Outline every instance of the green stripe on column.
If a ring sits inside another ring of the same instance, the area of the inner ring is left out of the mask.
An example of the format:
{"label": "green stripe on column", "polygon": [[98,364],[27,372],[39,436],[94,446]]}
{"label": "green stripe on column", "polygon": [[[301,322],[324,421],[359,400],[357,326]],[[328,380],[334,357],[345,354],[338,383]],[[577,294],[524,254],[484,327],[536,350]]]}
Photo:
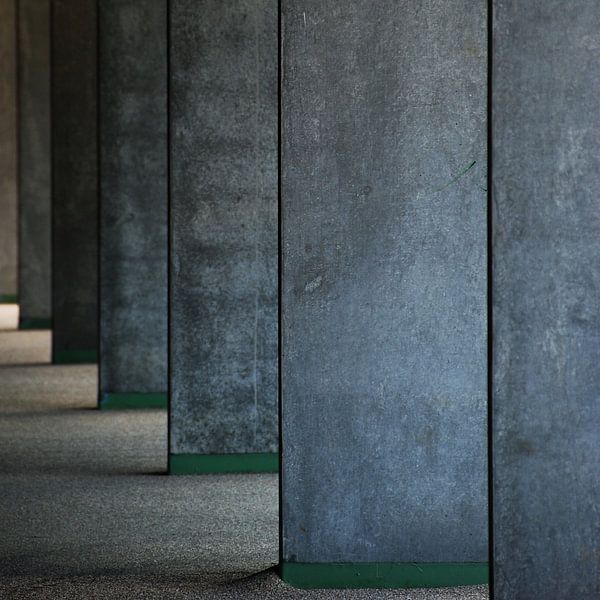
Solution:
{"label": "green stripe on column", "polygon": [[49,318],[24,317],[19,319],[19,329],[24,330],[52,329],[52,320],[53,319]]}
{"label": "green stripe on column", "polygon": [[166,409],[168,405],[167,393],[104,393],[99,404],[99,408],[103,410],[120,409]]}
{"label": "green stripe on column", "polygon": [[373,563],[295,563],[285,562],[280,565],[280,576],[286,583],[299,588],[390,588],[425,588],[448,587],[483,584],[489,583],[488,563],[395,563],[391,562]]}
{"label": "green stripe on column", "polygon": [[96,363],[98,354],[96,350],[62,350],[53,352],[53,364],[73,364]]}
{"label": "green stripe on column", "polygon": [[169,473],[173,475],[207,474],[230,473],[276,473],[279,469],[279,457],[277,453],[245,453],[241,454],[215,454],[209,455],[187,454],[169,454]]}
{"label": "green stripe on column", "polygon": [[14,304],[18,303],[18,296],[13,294],[0,294],[0,304]]}

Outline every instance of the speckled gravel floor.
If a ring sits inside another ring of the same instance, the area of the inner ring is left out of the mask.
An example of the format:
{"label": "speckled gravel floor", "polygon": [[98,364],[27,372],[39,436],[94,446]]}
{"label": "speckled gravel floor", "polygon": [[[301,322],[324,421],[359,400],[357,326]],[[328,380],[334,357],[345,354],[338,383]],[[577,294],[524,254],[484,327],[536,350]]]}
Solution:
{"label": "speckled gravel floor", "polygon": [[49,366],[50,332],[0,332],[0,598],[115,599],[224,598],[290,598],[333,599],[394,598],[408,600],[482,600],[488,597],[486,586],[443,590],[380,591],[376,590],[296,590],[278,579],[274,566],[277,560],[277,478],[272,475],[240,475],[197,477],[166,477],[166,413],[162,411],[95,411],[96,370],[94,366]]}

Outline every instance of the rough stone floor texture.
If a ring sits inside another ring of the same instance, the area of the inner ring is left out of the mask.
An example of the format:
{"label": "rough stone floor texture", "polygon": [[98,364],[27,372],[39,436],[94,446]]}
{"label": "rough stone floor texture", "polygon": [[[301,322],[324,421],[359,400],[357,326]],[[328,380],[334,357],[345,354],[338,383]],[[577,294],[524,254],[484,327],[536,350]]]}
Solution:
{"label": "rough stone floor texture", "polygon": [[0,598],[115,599],[224,598],[300,598],[329,599],[396,598],[406,600],[482,600],[488,597],[486,586],[447,590],[381,591],[373,590],[337,590],[301,591],[280,582],[274,569],[278,554],[277,477],[269,475],[166,477],[166,411],[96,411],[96,366],[50,366],[50,332],[1,331],[0,335]]}

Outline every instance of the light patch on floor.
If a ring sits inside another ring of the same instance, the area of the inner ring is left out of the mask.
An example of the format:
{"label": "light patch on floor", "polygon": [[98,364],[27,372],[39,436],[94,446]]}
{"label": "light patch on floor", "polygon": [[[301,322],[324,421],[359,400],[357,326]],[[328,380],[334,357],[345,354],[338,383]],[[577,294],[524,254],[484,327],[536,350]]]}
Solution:
{"label": "light patch on floor", "polygon": [[7,330],[15,330],[18,328],[19,316],[19,305],[15,304],[0,304],[0,331]]}
{"label": "light patch on floor", "polygon": [[15,365],[49,364],[51,360],[51,332],[48,330],[36,330],[18,331],[0,331],[0,366]]}

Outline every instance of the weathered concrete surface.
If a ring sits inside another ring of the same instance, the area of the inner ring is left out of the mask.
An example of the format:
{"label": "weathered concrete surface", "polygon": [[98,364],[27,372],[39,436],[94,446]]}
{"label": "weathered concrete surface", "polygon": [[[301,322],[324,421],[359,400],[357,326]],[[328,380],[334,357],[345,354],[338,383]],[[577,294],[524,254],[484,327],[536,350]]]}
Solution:
{"label": "weathered concrete surface", "polygon": [[166,2],[151,0],[101,0],[99,4],[100,96],[100,392],[166,392],[167,386],[167,53],[166,45],[167,29]]}
{"label": "weathered concrete surface", "polygon": [[282,94],[282,357],[283,559],[292,562],[486,562],[487,556],[486,385],[486,3],[426,1],[419,3],[378,2],[376,12],[370,0],[282,1],[283,74]]}
{"label": "weathered concrete surface", "polygon": [[97,245],[98,206],[97,197],[97,168],[96,29],[96,0],[52,0],[52,97],[53,257],[53,360],[60,362],[91,356],[97,347]]}
{"label": "weathered concrete surface", "polygon": [[17,293],[17,154],[16,69],[16,9],[15,0],[0,0],[0,302],[13,300]]}
{"label": "weathered concrete surface", "polygon": [[557,0],[536,0],[525,3],[508,0],[494,3],[493,48],[493,236],[494,376],[493,400],[494,558],[496,600],[600,598],[600,443],[600,371],[597,364],[600,351],[600,130],[597,83],[600,79],[600,10],[597,4],[581,0],[564,3]]}
{"label": "weathered concrete surface", "polygon": [[19,0],[19,221],[19,288],[20,321],[22,327],[49,326],[51,314],[51,213],[50,140],[50,0]]}
{"label": "weathered concrete surface", "polygon": [[172,0],[171,5],[171,213],[171,394],[171,452],[196,454],[274,452],[277,448],[277,4],[276,0]]}

